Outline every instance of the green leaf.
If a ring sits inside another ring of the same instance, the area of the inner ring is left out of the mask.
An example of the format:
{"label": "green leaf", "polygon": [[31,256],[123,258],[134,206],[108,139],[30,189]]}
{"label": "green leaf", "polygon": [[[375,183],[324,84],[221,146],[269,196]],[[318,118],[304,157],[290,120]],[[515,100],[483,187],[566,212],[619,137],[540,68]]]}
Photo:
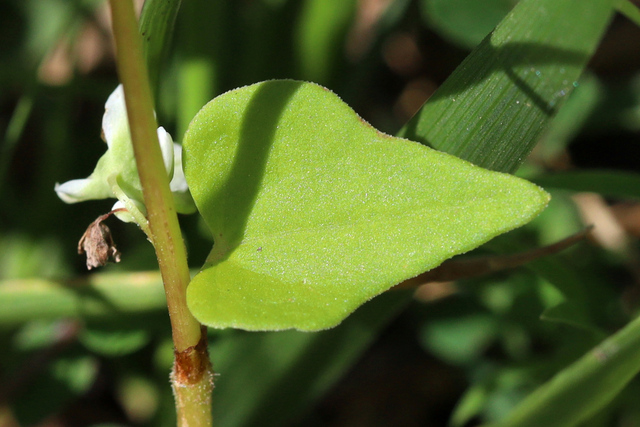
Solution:
{"label": "green leaf", "polygon": [[477,360],[479,356],[497,337],[499,330],[499,326],[496,319],[486,314],[473,314],[462,317],[438,319],[425,323],[420,335],[421,340],[431,352],[448,363],[456,365],[467,365]]}
{"label": "green leaf", "polygon": [[542,132],[577,84],[577,80],[595,49],[613,13],[613,0],[594,0],[589,2],[570,0],[521,0],[498,26],[465,60],[427,102],[402,131],[400,136],[412,139],[490,169],[505,172],[514,172],[526,158]]}
{"label": "green leaf", "polygon": [[566,427],[577,425],[589,418],[611,401],[636,374],[640,369],[640,318],[637,318],[621,330],[604,341],[598,346],[558,374],[529,396],[504,420],[491,426],[496,427],[523,427],[527,426]]}
{"label": "green leaf", "polygon": [[356,11],[357,3],[353,0],[305,0],[297,24],[295,40],[299,65],[303,78],[326,84],[340,59],[344,57],[345,36],[352,25],[353,17]]}
{"label": "green leaf", "polygon": [[70,351],[66,351],[63,355],[56,358],[39,373],[15,402],[12,408],[19,425],[40,425],[50,414],[62,411],[64,407],[87,392],[95,380],[99,370],[99,364],[98,360],[90,356],[75,355]]}
{"label": "green leaf", "polygon": [[518,0],[423,0],[419,3],[425,21],[435,30],[451,41],[466,48],[472,48],[479,44],[486,35],[490,33],[506,14],[511,10]]}
{"label": "green leaf", "polygon": [[79,341],[88,349],[103,356],[112,357],[127,355],[137,351],[144,346],[149,343],[151,337],[147,330],[140,328],[130,328],[126,329],[119,325],[113,325],[105,322],[98,324],[85,327],[79,335]]}
{"label": "green leaf", "polygon": [[610,197],[627,198],[640,199],[640,174],[632,172],[619,171],[615,170],[599,170],[580,170],[552,173],[535,178],[535,182],[546,187],[550,187],[580,192],[595,192]]}
{"label": "green leaf", "polygon": [[0,327],[8,327],[35,319],[53,319],[65,317],[84,318],[115,318],[136,313],[146,313],[166,308],[166,299],[159,272],[138,273],[106,273],[87,276],[83,279],[67,283],[60,281],[37,279],[10,280],[0,281]]}
{"label": "green leaf", "polygon": [[619,12],[621,13],[637,25],[640,26],[640,10],[635,4],[628,0],[619,0],[617,6]]}
{"label": "green leaf", "polygon": [[211,340],[216,370],[225,374],[216,379],[213,401],[213,412],[216,425],[222,427],[274,427],[290,425],[303,414],[305,409],[327,392],[363,354],[380,332],[410,301],[411,291],[395,291],[386,293],[361,307],[336,328],[311,334],[295,331],[266,332],[222,331]]}
{"label": "green leaf", "polygon": [[158,82],[162,64],[166,61],[166,57],[170,47],[170,43],[173,33],[176,18],[180,6],[181,0],[146,0],[140,18],[140,31],[143,42],[143,50],[146,61],[151,83],[152,91],[157,92]]}
{"label": "green leaf", "polygon": [[225,93],[205,106],[191,123],[184,140],[185,173],[194,199],[216,241],[201,272],[193,279],[187,291],[188,307],[201,322],[212,327],[234,327],[251,330],[275,330],[284,329],[317,330],[335,326],[358,306],[396,284],[432,268],[453,255],[471,250],[493,237],[528,222],[547,205],[548,195],[532,184],[509,175],[491,172],[414,142],[385,135],[364,122],[333,93],[315,84],[284,80],[264,82]]}
{"label": "green leaf", "polygon": [[540,315],[542,320],[566,324],[575,327],[583,329],[596,334],[602,339],[603,332],[586,317],[584,307],[581,307],[570,301],[565,301],[547,309]]}
{"label": "green leaf", "polygon": [[597,78],[590,74],[581,76],[578,86],[541,136],[536,147],[536,158],[546,164],[554,163],[567,147],[584,129],[586,124],[593,125],[591,118],[603,97],[603,90]]}

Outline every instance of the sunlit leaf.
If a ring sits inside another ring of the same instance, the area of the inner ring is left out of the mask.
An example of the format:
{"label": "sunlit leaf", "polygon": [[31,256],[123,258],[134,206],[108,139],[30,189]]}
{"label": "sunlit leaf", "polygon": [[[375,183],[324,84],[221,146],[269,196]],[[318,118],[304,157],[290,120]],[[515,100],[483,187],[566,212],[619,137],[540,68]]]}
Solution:
{"label": "sunlit leaf", "polygon": [[190,309],[202,323],[215,327],[235,327],[252,330],[302,329],[317,330],[334,326],[361,304],[403,280],[433,268],[451,256],[470,250],[495,236],[528,222],[545,207],[549,197],[539,188],[512,176],[491,172],[407,140],[384,135],[364,122],[334,94],[318,85],[293,81],[268,81],[228,92],[206,105],[191,123],[184,140],[186,177],[198,208],[211,230],[215,244],[201,272],[191,281],[187,296]]}

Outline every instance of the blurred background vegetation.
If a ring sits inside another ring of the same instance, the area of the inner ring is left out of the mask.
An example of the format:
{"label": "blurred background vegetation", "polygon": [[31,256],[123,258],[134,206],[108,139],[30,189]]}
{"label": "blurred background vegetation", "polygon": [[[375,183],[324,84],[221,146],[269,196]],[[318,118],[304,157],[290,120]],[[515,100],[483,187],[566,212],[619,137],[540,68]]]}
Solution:
{"label": "blurred background vegetation", "polygon": [[[210,331],[210,344],[217,381],[213,399],[217,426],[417,426],[472,425],[501,418],[525,395],[626,322],[637,312],[640,295],[638,237],[640,233],[640,174],[640,28],[617,15],[575,92],[518,174],[551,186],[553,200],[548,210],[531,225],[491,243],[478,252],[510,252],[550,243],[595,223],[593,240],[527,267],[475,280],[422,285],[408,305],[392,291],[368,304],[337,329],[316,334]],[[141,285],[146,303],[128,310],[103,309],[95,295],[84,289],[88,274],[75,246],[88,224],[111,208],[112,200],[65,205],[53,193],[54,183],[88,176],[105,148],[99,137],[105,100],[117,84],[107,4],[98,0],[1,0],[0,9],[0,315],[0,426],[175,425],[173,401],[167,378],[173,356],[170,330],[159,279],[153,272],[157,267],[152,247],[132,224],[109,222],[123,260],[91,276],[116,294]],[[510,0],[187,0],[181,6],[170,51],[159,72],[156,102],[159,122],[179,141],[191,118],[209,99],[229,89],[274,77],[313,80],[334,90],[364,118],[382,131],[394,134],[517,2]],[[608,408],[585,424],[591,426],[640,426],[639,381],[635,381]],[[6,290],[35,283],[72,289],[81,296],[62,302],[51,295],[51,312],[30,306],[27,299],[8,308]],[[196,216],[182,218],[192,267],[199,268],[212,244],[209,235]],[[59,318],[54,307],[72,303],[74,316]],[[550,173],[585,170],[585,176],[564,178]],[[397,307],[379,316],[378,305]],[[625,173],[591,174],[595,168]],[[563,299],[554,278],[564,283]]]}

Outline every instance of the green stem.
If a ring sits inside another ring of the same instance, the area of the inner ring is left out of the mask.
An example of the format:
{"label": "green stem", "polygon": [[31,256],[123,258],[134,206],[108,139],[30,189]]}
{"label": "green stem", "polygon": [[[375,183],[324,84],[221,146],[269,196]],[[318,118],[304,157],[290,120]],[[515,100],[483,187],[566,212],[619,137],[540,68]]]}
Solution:
{"label": "green stem", "polygon": [[185,248],[169,186],[169,178],[166,173],[156,131],[157,127],[154,115],[152,98],[146,66],[143,57],[141,40],[131,0],[110,0],[119,76],[123,85],[133,145],[152,237],[164,285],[171,322],[176,358],[171,378],[176,400],[179,426],[202,426],[211,425],[211,408],[212,374],[206,348],[206,333],[188,309],[186,302],[186,289],[190,279]]}
{"label": "green stem", "polygon": [[127,211],[147,236],[153,244],[153,236],[151,232],[147,218],[143,214],[136,205],[126,194],[121,188],[117,182],[117,177],[114,175],[107,179],[112,191],[118,200],[124,204]]}

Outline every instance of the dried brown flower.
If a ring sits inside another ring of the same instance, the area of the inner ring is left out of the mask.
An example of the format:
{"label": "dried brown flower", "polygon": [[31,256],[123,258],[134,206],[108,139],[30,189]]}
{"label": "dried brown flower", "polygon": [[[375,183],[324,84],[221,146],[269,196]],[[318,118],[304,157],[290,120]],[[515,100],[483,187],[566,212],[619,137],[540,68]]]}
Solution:
{"label": "dried brown flower", "polygon": [[97,217],[95,221],[90,224],[80,240],[78,246],[78,254],[86,254],[87,258],[86,264],[88,270],[97,267],[103,266],[111,260],[116,263],[120,261],[120,253],[117,249],[113,240],[109,227],[103,223],[113,212]]}

